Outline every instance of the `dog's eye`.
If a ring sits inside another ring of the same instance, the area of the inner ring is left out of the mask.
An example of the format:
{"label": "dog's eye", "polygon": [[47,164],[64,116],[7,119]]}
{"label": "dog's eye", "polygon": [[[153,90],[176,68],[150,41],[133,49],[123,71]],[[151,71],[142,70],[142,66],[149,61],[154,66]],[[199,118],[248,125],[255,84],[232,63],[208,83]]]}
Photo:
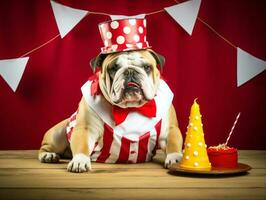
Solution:
{"label": "dog's eye", "polygon": [[144,65],[143,67],[144,69],[147,73],[151,71],[151,66],[149,65]]}
{"label": "dog's eye", "polygon": [[116,64],[113,65],[108,68],[108,69],[113,72],[116,72],[119,68],[120,67]]}
{"label": "dog's eye", "polygon": [[115,78],[114,77],[116,73],[119,68],[120,67],[116,64],[109,66],[108,69],[107,68],[109,74],[111,78]]}

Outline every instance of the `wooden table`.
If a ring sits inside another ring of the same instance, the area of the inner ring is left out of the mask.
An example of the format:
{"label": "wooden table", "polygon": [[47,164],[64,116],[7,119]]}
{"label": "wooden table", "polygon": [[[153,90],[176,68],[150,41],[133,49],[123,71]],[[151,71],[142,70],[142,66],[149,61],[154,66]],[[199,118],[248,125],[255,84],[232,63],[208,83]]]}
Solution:
{"label": "wooden table", "polygon": [[239,161],[251,165],[253,169],[245,175],[229,177],[205,177],[177,175],[172,175],[162,166],[164,155],[160,151],[155,158],[153,163],[137,164],[107,164],[93,163],[93,172],[78,174],[66,172],[67,160],[64,160],[58,164],[46,164],[40,163],[37,159],[37,151],[0,151],[0,200],[17,199],[23,199],[27,200],[36,199],[60,199],[65,200],[84,199],[88,200],[101,199],[149,199],[153,200],[172,199],[203,199],[201,200],[213,199],[217,200],[222,199],[244,199],[248,200],[255,199],[266,199],[266,151],[239,151]]}

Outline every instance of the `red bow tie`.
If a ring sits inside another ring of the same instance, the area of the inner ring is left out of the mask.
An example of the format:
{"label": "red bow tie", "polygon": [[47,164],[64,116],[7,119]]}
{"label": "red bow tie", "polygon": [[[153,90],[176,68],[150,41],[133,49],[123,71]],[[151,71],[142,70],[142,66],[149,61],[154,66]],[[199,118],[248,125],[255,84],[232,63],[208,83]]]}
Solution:
{"label": "red bow tie", "polygon": [[117,106],[113,106],[113,118],[115,122],[116,125],[118,125],[124,121],[129,113],[130,112],[137,112],[145,116],[150,118],[152,117],[156,117],[156,104],[154,99],[150,101],[149,101],[141,107],[135,108],[121,108]]}

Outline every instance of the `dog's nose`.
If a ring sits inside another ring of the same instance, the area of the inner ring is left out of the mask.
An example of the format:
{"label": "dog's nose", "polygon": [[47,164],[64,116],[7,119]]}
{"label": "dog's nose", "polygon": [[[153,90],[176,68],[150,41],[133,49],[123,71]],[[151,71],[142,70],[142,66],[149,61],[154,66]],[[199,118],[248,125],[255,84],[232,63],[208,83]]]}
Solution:
{"label": "dog's nose", "polygon": [[129,68],[126,70],[125,69],[124,75],[127,76],[132,76],[132,77],[136,75],[138,73],[134,70]]}

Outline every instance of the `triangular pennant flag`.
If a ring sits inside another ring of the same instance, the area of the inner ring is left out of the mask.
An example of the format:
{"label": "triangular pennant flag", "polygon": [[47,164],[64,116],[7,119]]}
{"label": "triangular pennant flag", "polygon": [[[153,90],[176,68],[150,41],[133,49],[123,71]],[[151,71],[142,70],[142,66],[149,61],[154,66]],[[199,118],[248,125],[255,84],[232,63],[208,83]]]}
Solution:
{"label": "triangular pennant flag", "polygon": [[27,63],[29,59],[29,57],[22,57],[24,58],[8,59],[4,60],[0,60],[0,74],[10,87],[15,92],[21,79]]}
{"label": "triangular pennant flag", "polygon": [[62,38],[76,26],[88,13],[88,11],[83,10],[79,9],[76,9],[60,4],[53,1],[51,1],[51,4],[55,18],[60,34],[61,38]]}
{"label": "triangular pennant flag", "polygon": [[237,48],[237,84],[238,88],[240,86],[254,77],[265,70],[266,70],[266,61],[259,59],[239,48]]}
{"label": "triangular pennant flag", "polygon": [[137,15],[132,16],[120,15],[110,15],[111,19],[113,20],[117,20],[131,18],[144,19],[146,15],[147,14],[139,14]]}
{"label": "triangular pennant flag", "polygon": [[192,33],[199,10],[201,2],[201,0],[191,0],[176,5],[164,8],[174,19],[179,25],[181,25],[184,30],[191,35],[192,35]]}

